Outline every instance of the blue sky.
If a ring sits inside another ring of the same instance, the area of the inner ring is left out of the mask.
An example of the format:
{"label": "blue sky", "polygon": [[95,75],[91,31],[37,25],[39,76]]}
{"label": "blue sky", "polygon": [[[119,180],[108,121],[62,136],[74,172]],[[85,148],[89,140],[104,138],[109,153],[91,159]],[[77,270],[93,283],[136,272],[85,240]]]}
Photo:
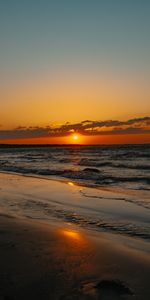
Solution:
{"label": "blue sky", "polygon": [[41,68],[52,68],[72,64],[83,65],[96,66],[106,66],[110,64],[119,69],[130,69],[134,68],[137,70],[141,69],[147,71],[149,66],[150,41],[149,37],[150,23],[150,1],[142,0],[128,0],[126,1],[120,0],[107,1],[95,0],[91,1],[87,0],[62,0],[55,1],[47,0],[34,0],[20,1],[0,0],[0,22],[1,64],[9,71],[24,72],[26,69],[35,71]]}

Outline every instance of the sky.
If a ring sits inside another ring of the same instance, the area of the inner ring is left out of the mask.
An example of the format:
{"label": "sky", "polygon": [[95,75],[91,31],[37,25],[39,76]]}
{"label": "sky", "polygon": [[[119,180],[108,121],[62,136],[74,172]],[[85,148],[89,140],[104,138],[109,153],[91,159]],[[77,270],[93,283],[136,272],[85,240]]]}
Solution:
{"label": "sky", "polygon": [[[56,0],[28,0],[24,1],[14,0],[0,0],[0,142],[20,143],[46,143],[71,143],[70,135],[75,133],[81,135],[77,142],[86,143],[107,143],[150,142],[150,88],[150,40],[149,36],[150,22],[150,0],[144,0]],[[117,122],[115,126],[106,126],[110,121]],[[87,120],[91,127],[83,128]],[[65,124],[70,124],[71,128],[64,129]],[[130,120],[134,120],[130,125]]]}

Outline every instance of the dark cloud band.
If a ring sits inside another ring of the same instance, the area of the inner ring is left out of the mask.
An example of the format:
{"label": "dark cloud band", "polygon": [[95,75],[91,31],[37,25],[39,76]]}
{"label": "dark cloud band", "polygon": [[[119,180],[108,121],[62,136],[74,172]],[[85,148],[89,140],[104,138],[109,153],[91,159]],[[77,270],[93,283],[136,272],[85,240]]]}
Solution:
{"label": "dark cloud band", "polygon": [[96,121],[86,120],[79,123],[72,124],[68,122],[58,127],[51,126],[41,127],[38,126],[34,127],[24,127],[20,126],[14,129],[10,130],[0,130],[0,140],[11,139],[31,138],[52,137],[61,137],[69,135],[73,132],[76,132],[81,134],[90,136],[99,135],[106,135],[129,134],[150,134],[150,117],[146,116],[148,117],[129,119],[131,120],[123,121],[116,120]]}

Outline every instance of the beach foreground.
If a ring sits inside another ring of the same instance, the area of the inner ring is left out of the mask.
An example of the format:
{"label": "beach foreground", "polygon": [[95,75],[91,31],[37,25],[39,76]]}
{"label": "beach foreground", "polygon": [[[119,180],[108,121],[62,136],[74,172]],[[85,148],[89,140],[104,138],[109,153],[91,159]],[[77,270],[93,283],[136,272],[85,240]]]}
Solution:
{"label": "beach foreground", "polygon": [[[143,225],[147,229],[148,209],[138,205],[134,213],[135,204],[120,198],[120,194],[110,191],[91,189],[74,185],[70,182],[66,184],[55,181],[0,173],[0,300],[52,299],[84,299],[93,299],[110,300],[125,299],[146,300],[150,299],[149,279],[150,275],[150,259],[148,255],[149,245],[147,239],[117,232],[116,234],[107,227],[105,232],[100,226],[98,231],[94,226],[84,226],[92,224],[90,217],[94,220],[95,214],[101,217],[106,223],[108,214],[116,220],[116,225],[124,216],[142,220],[139,226]],[[93,193],[99,193],[92,197]],[[148,237],[145,233],[142,237]]]}
{"label": "beach foreground", "polygon": [[150,298],[149,284],[150,266],[150,261],[146,252],[141,251],[130,248],[119,243],[107,234],[98,234],[73,228],[63,224],[55,225],[48,225],[11,217],[6,215],[1,214],[0,223],[0,299],[98,299],[134,299],[145,300]]}

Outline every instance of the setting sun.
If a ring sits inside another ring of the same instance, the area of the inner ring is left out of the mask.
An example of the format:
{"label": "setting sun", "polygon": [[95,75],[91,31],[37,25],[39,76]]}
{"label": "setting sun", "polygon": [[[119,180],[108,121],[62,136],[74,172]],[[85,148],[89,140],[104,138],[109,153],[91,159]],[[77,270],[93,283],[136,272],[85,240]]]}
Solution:
{"label": "setting sun", "polygon": [[76,142],[79,138],[80,137],[76,134],[75,135],[74,133],[73,138]]}
{"label": "setting sun", "polygon": [[68,144],[85,144],[87,139],[88,138],[83,135],[79,133],[72,133],[74,134],[68,135],[65,139],[64,137],[64,141]]}

